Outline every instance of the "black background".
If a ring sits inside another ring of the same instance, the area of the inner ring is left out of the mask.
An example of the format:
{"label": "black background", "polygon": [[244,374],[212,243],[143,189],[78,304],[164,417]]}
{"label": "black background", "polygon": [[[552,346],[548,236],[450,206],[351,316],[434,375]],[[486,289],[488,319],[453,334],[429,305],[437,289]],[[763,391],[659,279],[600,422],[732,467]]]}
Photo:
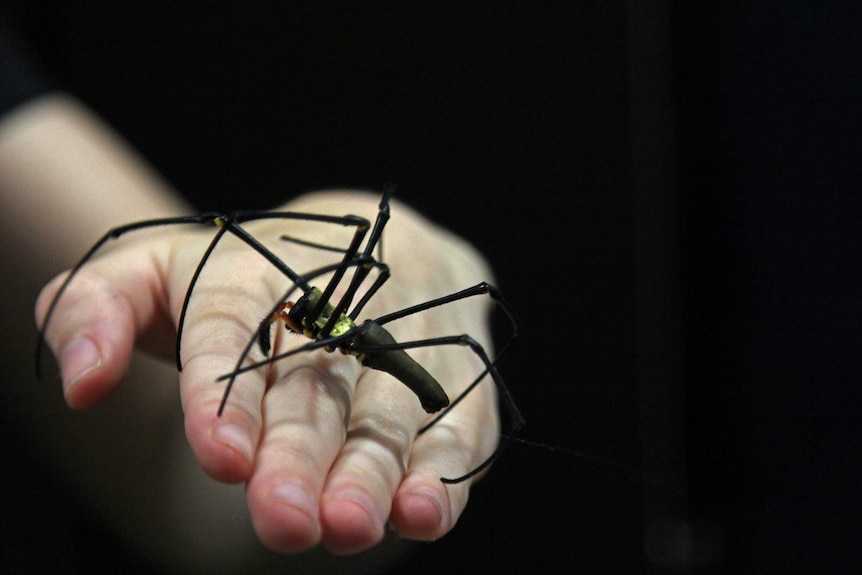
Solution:
{"label": "black background", "polygon": [[[472,572],[520,573],[549,562],[564,572],[774,572],[789,566],[837,572],[860,563],[859,437],[862,429],[859,385],[860,281],[857,244],[862,203],[858,189],[859,14],[831,8],[654,3],[649,9],[621,2],[519,3],[504,9],[492,3],[447,9],[420,4],[379,8],[272,2],[223,3],[216,7],[125,2],[84,9],[71,3],[19,3],[11,13],[34,53],[55,79],[97,109],[200,209],[271,207],[300,192],[333,185],[378,188],[395,181],[399,197],[471,241],[490,257],[500,284],[528,330],[500,365],[528,423],[523,438],[562,450],[516,444],[473,491],[466,513],[450,536],[424,548],[409,566],[409,573]],[[87,551],[89,537],[105,537],[96,527],[70,530],[81,571],[135,555]],[[75,516],[74,500],[61,499],[67,516]]]}

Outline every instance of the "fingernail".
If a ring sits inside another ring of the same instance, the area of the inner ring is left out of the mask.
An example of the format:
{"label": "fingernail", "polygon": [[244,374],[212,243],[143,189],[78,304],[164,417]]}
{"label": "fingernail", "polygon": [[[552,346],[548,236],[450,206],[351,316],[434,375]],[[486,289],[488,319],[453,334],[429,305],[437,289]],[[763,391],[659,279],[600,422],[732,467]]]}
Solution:
{"label": "fingernail", "polygon": [[61,354],[61,371],[64,394],[68,392],[85,374],[99,367],[101,363],[101,358],[97,347],[91,338],[84,336],[72,340],[63,350]]}
{"label": "fingernail", "polygon": [[311,519],[316,520],[318,507],[311,495],[300,485],[293,483],[281,483],[272,490],[272,495],[275,500],[281,503],[287,504],[303,512]]}
{"label": "fingernail", "polygon": [[231,423],[225,423],[217,426],[213,432],[213,437],[219,442],[241,453],[246,459],[251,460],[253,449],[253,444],[247,432],[238,425]]}
{"label": "fingernail", "polygon": [[373,504],[371,498],[363,492],[354,490],[340,492],[332,498],[344,501],[348,501],[361,508],[374,523],[376,527],[380,530],[384,529],[386,518],[381,516],[377,511],[377,506]]}
{"label": "fingernail", "polygon": [[414,491],[409,494],[409,498],[413,500],[414,504],[420,507],[425,507],[429,504],[433,507],[436,513],[437,521],[438,525],[443,523],[444,518],[444,510],[443,505],[439,499],[435,494],[428,493],[424,491]]}

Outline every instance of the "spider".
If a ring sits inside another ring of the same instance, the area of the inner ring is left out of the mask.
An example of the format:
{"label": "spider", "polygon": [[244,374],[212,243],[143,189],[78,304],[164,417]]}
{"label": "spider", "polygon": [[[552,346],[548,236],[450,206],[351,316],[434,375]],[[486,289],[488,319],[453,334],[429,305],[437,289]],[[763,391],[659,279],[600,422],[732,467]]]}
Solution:
{"label": "spider", "polygon": [[[71,270],[50,303],[40,329],[36,347],[36,373],[40,378],[45,332],[59,300],[82,267],[108,242],[131,232],[153,227],[185,224],[216,225],[218,229],[199,261],[186,291],[178,322],[175,353],[178,372],[182,370],[182,337],[186,314],[197,282],[211,255],[225,234],[230,233],[262,256],[290,281],[290,287],[265,315],[237,360],[234,370],[219,377],[217,381],[227,381],[218,412],[219,417],[224,410],[236,378],[243,373],[266,366],[292,355],[317,349],[354,355],[365,367],[389,373],[413,391],[425,411],[438,414],[416,432],[421,435],[443,418],[480,383],[490,376],[509,415],[510,429],[493,453],[474,469],[459,477],[440,479],[445,483],[459,483],[474,476],[489,466],[506,447],[525,422],[496,366],[497,359],[523,329],[499,289],[484,281],[456,292],[361,322],[357,318],[364,307],[390,276],[389,267],[374,256],[375,249],[382,253],[382,235],[390,216],[389,202],[394,190],[391,185],[384,188],[373,227],[367,219],[353,215],[337,216],[299,212],[237,211],[227,214],[210,212],[197,215],[139,221],[114,228],[105,233],[85,254]],[[497,355],[492,359],[480,343],[468,334],[449,335],[419,340],[398,342],[383,325],[460,300],[481,295],[488,295],[505,314],[510,322],[512,335]],[[352,238],[346,248],[328,246],[285,235],[280,240],[341,254],[341,260],[300,275],[240,225],[257,220],[300,220],[345,226],[353,229]],[[447,345],[467,346],[482,362],[485,369],[451,401],[436,379],[404,350]],[[308,337],[309,342],[287,352],[271,355],[271,326],[280,323],[289,331]],[[334,300],[333,294],[352,269],[352,275],[342,296]],[[263,360],[246,362],[256,342],[264,356]],[[311,281],[326,274],[332,274],[322,289],[311,285]],[[353,303],[361,287],[370,282],[358,302]],[[294,301],[288,300],[297,289],[303,293]],[[377,275],[372,281],[369,276],[374,269]]]}

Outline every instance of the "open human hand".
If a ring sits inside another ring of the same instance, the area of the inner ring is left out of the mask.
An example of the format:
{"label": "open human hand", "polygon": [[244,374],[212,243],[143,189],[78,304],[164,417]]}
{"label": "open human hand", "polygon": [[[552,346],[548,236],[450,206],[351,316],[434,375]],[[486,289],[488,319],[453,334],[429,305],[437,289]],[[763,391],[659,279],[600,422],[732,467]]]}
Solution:
{"label": "open human hand", "polygon": [[[355,553],[381,541],[387,522],[403,537],[431,541],[449,532],[465,508],[471,480],[447,486],[439,478],[462,476],[488,459],[500,439],[495,387],[489,380],[475,388],[453,411],[420,436],[416,434],[430,419],[411,390],[386,373],[362,368],[356,358],[323,350],[301,353],[238,376],[221,417],[217,412],[226,387],[216,379],[235,370],[239,356],[290,283],[273,265],[227,233],[198,277],[183,323],[180,386],[187,438],[202,468],[217,481],[247,483],[246,499],[258,537],[266,546],[283,553],[299,552],[320,543],[335,554]],[[81,409],[100,402],[118,385],[126,371],[135,345],[165,358],[173,357],[176,331],[190,279],[214,233],[183,225],[139,230],[115,242],[83,267],[59,300],[43,337],[59,359],[67,404]],[[462,241],[398,204],[384,236],[385,259],[393,276],[363,310],[364,317],[376,317],[489,279],[489,271],[481,256]],[[267,246],[299,274],[339,259],[319,249],[276,240],[283,233],[327,245],[346,246],[352,231],[337,225],[265,219],[242,226],[257,239],[269,238]],[[400,342],[448,335],[470,334],[490,351],[487,298],[470,298],[394,321],[390,329]],[[410,349],[410,353],[434,375],[452,399],[485,368],[478,355],[456,345]],[[325,192],[301,197],[281,209],[313,213],[358,214],[374,220],[378,197],[361,193]],[[60,276],[45,287],[38,301],[36,315],[40,325],[64,278]],[[273,326],[275,354],[308,341],[291,336],[277,325]],[[346,290],[346,280],[337,288],[333,302]],[[322,287],[329,279],[324,275],[311,282]],[[255,346],[250,360],[261,360],[261,351]]]}

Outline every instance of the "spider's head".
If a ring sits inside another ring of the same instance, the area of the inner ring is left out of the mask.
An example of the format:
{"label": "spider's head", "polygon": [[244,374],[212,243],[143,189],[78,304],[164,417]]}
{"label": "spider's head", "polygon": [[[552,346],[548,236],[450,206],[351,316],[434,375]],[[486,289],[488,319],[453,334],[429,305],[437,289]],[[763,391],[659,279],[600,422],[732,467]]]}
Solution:
{"label": "spider's head", "polygon": [[292,314],[292,311],[296,306],[294,302],[285,302],[282,306],[279,312],[279,317],[283,322],[289,331],[301,334],[303,333],[301,325],[297,324],[295,319]]}
{"label": "spider's head", "polygon": [[312,288],[303,295],[295,302],[285,302],[282,306],[279,315],[288,330],[305,336],[309,338],[314,339],[317,328],[313,322],[309,322],[309,316],[320,300],[322,293],[318,288]]}

